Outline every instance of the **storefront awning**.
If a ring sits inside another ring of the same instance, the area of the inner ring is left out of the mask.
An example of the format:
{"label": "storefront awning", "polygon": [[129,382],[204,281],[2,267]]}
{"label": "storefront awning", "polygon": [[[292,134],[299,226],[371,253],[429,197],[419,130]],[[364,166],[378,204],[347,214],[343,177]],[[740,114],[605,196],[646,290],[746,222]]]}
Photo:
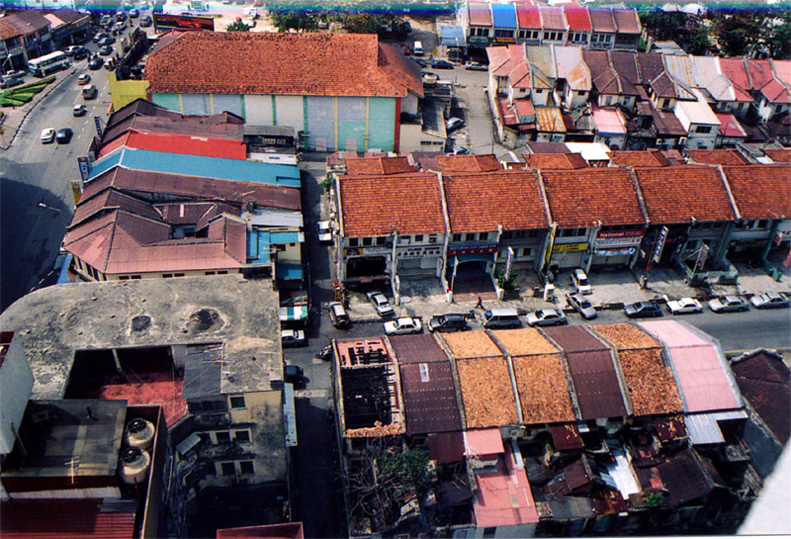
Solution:
{"label": "storefront awning", "polygon": [[456,255],[452,257],[448,256],[448,261],[449,265],[454,266],[457,262],[460,264],[466,262],[479,261],[488,263],[493,262],[494,258],[494,253],[476,253],[472,254],[464,254]]}
{"label": "storefront awning", "polygon": [[303,305],[299,306],[295,306],[281,307],[279,310],[279,321],[284,322],[305,321],[308,317],[308,309],[307,305]]}

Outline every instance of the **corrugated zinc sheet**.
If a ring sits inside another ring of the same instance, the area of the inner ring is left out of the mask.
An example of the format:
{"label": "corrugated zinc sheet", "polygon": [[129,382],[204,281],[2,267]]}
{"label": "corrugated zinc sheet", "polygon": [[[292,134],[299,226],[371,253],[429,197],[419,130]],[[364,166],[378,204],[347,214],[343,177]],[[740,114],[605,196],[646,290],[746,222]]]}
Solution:
{"label": "corrugated zinc sheet", "polygon": [[457,431],[461,429],[461,422],[452,370],[450,361],[429,363],[405,364],[400,366],[406,421],[406,429],[408,434],[423,434],[452,431]]}
{"label": "corrugated zinc sheet", "polygon": [[28,538],[43,539],[47,538],[68,539],[130,539],[134,537],[135,512],[101,512],[101,503],[91,500],[69,501],[26,501],[4,502],[0,508],[2,515],[0,522],[0,535],[5,539]]}
{"label": "corrugated zinc sheet", "polygon": [[581,415],[583,420],[618,417],[626,416],[627,414],[614,365],[609,351],[600,350],[567,354],[567,361],[577,397]]}
{"label": "corrugated zinc sheet", "polygon": [[496,28],[517,29],[517,19],[515,6],[512,4],[498,4],[492,3],[491,7],[493,19],[493,26]]}
{"label": "corrugated zinc sheet", "polygon": [[475,26],[479,26],[492,27],[492,16],[490,8],[491,4],[470,2],[468,5],[469,21],[470,25]]}
{"label": "corrugated zinc sheet", "polygon": [[566,352],[575,352],[597,350],[607,350],[608,347],[580,326],[560,326],[543,328],[543,330],[552,340]]}
{"label": "corrugated zinc sheet", "polygon": [[401,365],[443,361],[449,361],[449,358],[437,343],[433,335],[424,333],[415,335],[397,335],[388,337],[395,353],[396,359]]}

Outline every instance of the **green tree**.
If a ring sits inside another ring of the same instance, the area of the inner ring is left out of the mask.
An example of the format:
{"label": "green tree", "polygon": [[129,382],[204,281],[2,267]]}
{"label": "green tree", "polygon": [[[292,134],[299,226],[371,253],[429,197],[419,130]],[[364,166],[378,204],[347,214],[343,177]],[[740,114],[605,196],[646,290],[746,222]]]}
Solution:
{"label": "green tree", "polygon": [[715,24],[719,44],[723,53],[728,56],[741,56],[755,49],[761,39],[763,15],[745,11],[736,13],[724,14],[717,17]]}
{"label": "green tree", "polygon": [[774,31],[769,42],[769,48],[772,58],[779,59],[787,59],[791,58],[791,23],[785,22],[774,29]]}
{"label": "green tree", "polygon": [[708,28],[702,25],[693,35],[690,43],[688,52],[692,54],[702,54],[707,50],[710,44],[710,32]]}
{"label": "green tree", "polygon": [[228,32],[245,32],[249,31],[250,27],[241,20],[235,20],[226,26],[225,30]]}
{"label": "green tree", "polygon": [[307,30],[311,31],[317,29],[317,21],[312,15],[296,12],[277,12],[270,14],[270,19],[273,25],[281,32],[286,32],[291,29],[298,30]]}

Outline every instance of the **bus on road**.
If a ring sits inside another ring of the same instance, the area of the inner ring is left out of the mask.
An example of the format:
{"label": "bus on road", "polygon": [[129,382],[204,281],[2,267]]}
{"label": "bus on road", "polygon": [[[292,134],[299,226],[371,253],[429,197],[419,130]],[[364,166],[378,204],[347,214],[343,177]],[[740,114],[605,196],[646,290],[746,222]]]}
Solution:
{"label": "bus on road", "polygon": [[69,67],[72,64],[63,51],[56,51],[35,59],[31,59],[28,63],[29,72],[35,76],[43,77],[53,72]]}

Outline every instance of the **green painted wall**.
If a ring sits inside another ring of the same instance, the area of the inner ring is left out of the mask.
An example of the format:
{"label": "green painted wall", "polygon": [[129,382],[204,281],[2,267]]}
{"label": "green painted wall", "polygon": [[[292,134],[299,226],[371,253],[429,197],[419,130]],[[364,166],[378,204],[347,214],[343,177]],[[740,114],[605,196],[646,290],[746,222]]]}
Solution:
{"label": "green painted wall", "polygon": [[152,94],[152,101],[156,104],[166,108],[170,110],[182,113],[178,94]]}
{"label": "green painted wall", "polygon": [[396,98],[378,97],[373,97],[369,99],[368,134],[369,140],[367,149],[377,148],[383,151],[394,151],[395,129],[396,122],[400,119],[395,118],[396,106]]}

